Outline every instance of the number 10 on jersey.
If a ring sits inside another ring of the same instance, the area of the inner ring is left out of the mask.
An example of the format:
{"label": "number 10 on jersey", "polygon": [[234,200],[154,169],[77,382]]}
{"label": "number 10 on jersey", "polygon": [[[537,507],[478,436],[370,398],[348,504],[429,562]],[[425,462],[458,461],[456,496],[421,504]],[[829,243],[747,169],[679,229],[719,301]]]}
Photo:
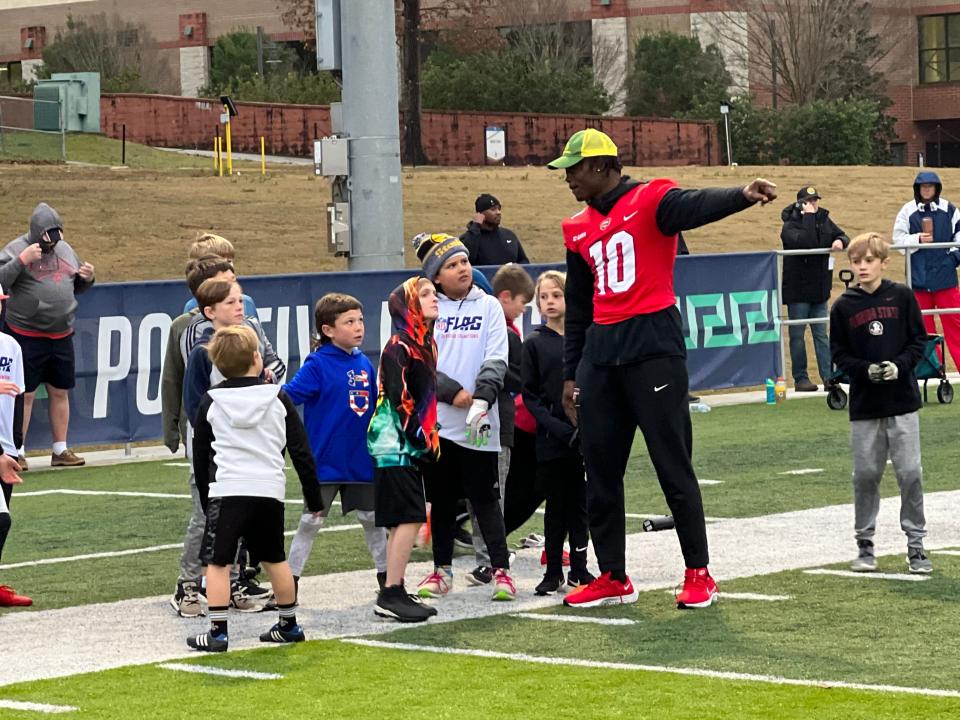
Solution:
{"label": "number 10 on jersey", "polygon": [[594,265],[597,279],[597,291],[598,295],[622,293],[630,289],[636,280],[636,267],[633,236],[625,231],[618,231],[605,242],[596,242],[588,249]]}

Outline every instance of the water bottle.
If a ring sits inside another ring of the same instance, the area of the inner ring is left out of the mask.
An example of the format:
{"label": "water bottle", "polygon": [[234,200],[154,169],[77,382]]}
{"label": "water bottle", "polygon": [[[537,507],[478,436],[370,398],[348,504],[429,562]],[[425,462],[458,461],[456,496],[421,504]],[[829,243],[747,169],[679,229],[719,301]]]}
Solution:
{"label": "water bottle", "polygon": [[691,413],[707,413],[711,411],[711,406],[701,401],[697,401],[699,402],[689,404],[689,408]]}
{"label": "water bottle", "polygon": [[765,382],[766,396],[766,404],[777,404],[776,384],[775,380],[772,378],[767,378]]}
{"label": "water bottle", "polygon": [[787,396],[787,388],[785,378],[781,376],[777,378],[775,387],[776,393],[776,403],[779,404],[785,401]]}

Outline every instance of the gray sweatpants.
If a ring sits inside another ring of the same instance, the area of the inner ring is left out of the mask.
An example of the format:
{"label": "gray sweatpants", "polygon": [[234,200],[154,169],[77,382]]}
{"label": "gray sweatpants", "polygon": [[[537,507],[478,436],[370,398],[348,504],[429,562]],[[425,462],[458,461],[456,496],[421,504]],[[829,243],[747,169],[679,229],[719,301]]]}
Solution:
{"label": "gray sweatpants", "polygon": [[[288,562],[293,575],[297,577],[301,576],[317,535],[324,524],[328,510],[324,510],[322,514],[316,516],[307,510],[302,514],[297,531],[293,538],[288,556]],[[365,540],[378,572],[386,572],[386,552],[387,536],[386,529],[375,526],[375,511],[356,510],[358,520],[364,530]]]}
{"label": "gray sweatpants", "polygon": [[[477,519],[471,504],[467,500],[467,507],[470,515],[472,540],[477,564],[481,566],[489,567],[491,563],[488,550],[482,536]],[[510,465],[511,447],[501,447],[498,456],[498,463],[499,501],[501,513],[504,512],[507,479]]]}
{"label": "gray sweatpants", "polygon": [[202,508],[193,470],[191,465],[189,476],[189,485],[192,501],[192,513],[188,523],[184,539],[183,550],[180,560],[180,581],[199,579],[203,574],[203,568],[199,558],[202,541],[204,534],[206,518]]}
{"label": "gray sweatpants", "polygon": [[889,456],[893,465],[901,495],[900,522],[902,530],[906,534],[909,548],[922,548],[926,534],[923,501],[922,474],[918,412],[903,415],[851,422],[851,448],[853,459],[853,480],[855,515],[855,536],[857,540],[873,539],[880,502],[879,485]]}

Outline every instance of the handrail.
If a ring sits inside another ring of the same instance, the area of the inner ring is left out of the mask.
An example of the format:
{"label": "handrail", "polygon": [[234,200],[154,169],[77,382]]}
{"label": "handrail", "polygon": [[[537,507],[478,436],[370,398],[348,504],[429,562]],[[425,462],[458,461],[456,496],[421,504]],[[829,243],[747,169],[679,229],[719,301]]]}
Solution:
{"label": "handrail", "polygon": [[[916,250],[955,248],[960,248],[960,240],[949,242],[932,242],[928,243],[912,242],[889,245],[890,249],[902,252],[905,257],[905,284],[912,289],[911,266],[910,256]],[[784,256],[825,255],[844,252],[830,248],[810,248],[793,250],[779,249],[774,251],[778,257],[777,262],[777,291],[781,307],[785,305],[782,301],[782,265]],[[829,323],[829,316],[816,318],[808,318],[792,320],[782,313],[779,316],[780,354],[780,375],[786,375],[786,350],[784,345],[783,326],[823,324]],[[933,315],[960,314],[960,307],[956,308],[937,308],[926,310],[921,310],[921,314],[925,316]]]}

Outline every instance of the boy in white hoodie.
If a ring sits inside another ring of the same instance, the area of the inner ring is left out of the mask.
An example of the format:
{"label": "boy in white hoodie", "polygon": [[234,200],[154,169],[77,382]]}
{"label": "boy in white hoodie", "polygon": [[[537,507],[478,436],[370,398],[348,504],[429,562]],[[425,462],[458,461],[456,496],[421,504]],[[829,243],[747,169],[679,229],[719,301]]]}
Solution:
{"label": "boy in white hoodie", "polygon": [[449,593],[453,583],[452,561],[458,499],[470,500],[488,550],[494,574],[493,600],[513,600],[517,591],[510,574],[504,522],[499,502],[498,455],[500,448],[498,413],[495,404],[504,382],[508,356],[507,328],[502,307],[497,299],[475,287],[467,249],[457,238],[443,234],[421,234],[414,238],[414,246],[423,265],[423,274],[438,286],[439,316],[434,325],[434,336],[437,346],[437,413],[440,426],[440,459],[424,471],[428,496],[431,502],[431,518],[435,570],[420,583],[418,592],[421,597],[437,598]]}
{"label": "boy in white hoodie", "polygon": [[307,507],[316,514],[323,510],[314,461],[303,426],[292,402],[278,385],[260,382],[263,362],[256,333],[251,328],[237,324],[218,330],[206,349],[215,367],[226,379],[205,392],[195,418],[193,445],[194,472],[200,500],[207,518],[200,559],[205,564],[211,631],[187,638],[188,647],[216,653],[228,650],[227,616],[230,598],[230,572],[239,539],[243,537],[251,553],[260,559],[270,578],[279,611],[279,622],[259,637],[262,642],[289,643],[306,639],[295,615],[296,593],[293,578],[284,553],[284,500],[285,494],[284,451],[286,447],[299,477]]}

